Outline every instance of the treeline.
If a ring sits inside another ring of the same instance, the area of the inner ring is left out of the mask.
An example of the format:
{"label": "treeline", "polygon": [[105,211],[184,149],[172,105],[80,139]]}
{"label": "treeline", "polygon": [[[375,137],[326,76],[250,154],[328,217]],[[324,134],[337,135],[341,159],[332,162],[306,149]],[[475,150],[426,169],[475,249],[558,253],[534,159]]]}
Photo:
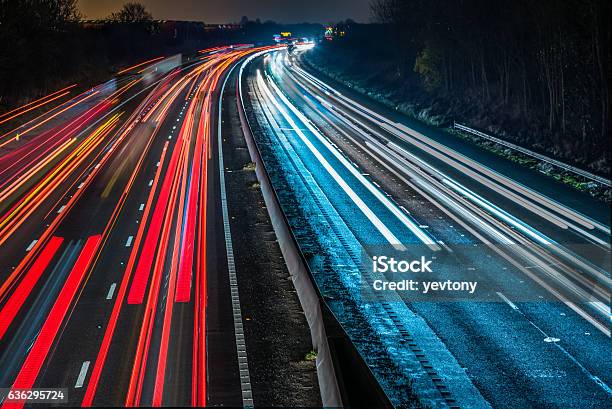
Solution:
{"label": "treeline", "polygon": [[[608,168],[608,158],[601,148],[608,142],[610,130],[610,30],[609,17],[612,3],[608,0],[384,0],[375,0],[372,4],[373,16],[382,25],[356,26],[348,30],[346,40],[333,42],[333,47],[347,49],[365,44],[378,55],[378,59],[389,63],[387,78],[404,91],[407,100],[424,93],[438,106],[445,105],[453,119],[504,131],[522,143],[604,170]],[[374,47],[368,36],[376,40]]]}
{"label": "treeline", "polygon": [[[106,80],[120,67],[149,58],[165,55],[182,50],[195,50],[213,40],[194,32],[202,33],[203,29],[188,23],[180,27],[164,27],[152,21],[150,15],[136,16],[125,13],[131,10],[128,6],[116,13],[112,19],[96,23],[82,23],[76,0],[0,0],[0,113],[73,83],[78,83],[84,88]],[[131,16],[132,21],[124,20],[122,16]]]}
{"label": "treeline", "polygon": [[[189,54],[210,46],[247,42],[272,43],[272,34],[288,28],[270,21],[263,23],[243,18],[243,24],[228,29],[208,27],[202,22],[168,21],[158,21],[139,3],[125,3],[121,9],[109,14],[108,18],[98,21],[82,21],[76,0],[0,0],[0,114],[36,98],[76,82],[85,88],[106,80],[120,68],[150,58],[178,53]],[[300,31],[322,30],[320,26],[306,24],[288,27]]]}
{"label": "treeline", "polygon": [[246,36],[252,39],[252,41],[269,42],[275,34],[279,34],[281,32],[291,32],[293,36],[299,36],[311,38],[320,37],[324,31],[324,27],[320,24],[312,23],[280,24],[268,19],[262,23],[259,18],[252,20],[245,16],[243,16],[240,22],[242,29]]}

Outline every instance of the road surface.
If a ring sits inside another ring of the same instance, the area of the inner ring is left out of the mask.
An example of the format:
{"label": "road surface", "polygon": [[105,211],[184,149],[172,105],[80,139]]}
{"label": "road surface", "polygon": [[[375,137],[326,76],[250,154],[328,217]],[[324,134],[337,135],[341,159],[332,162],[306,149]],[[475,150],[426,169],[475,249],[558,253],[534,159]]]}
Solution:
{"label": "road surface", "polygon": [[[400,408],[418,401],[433,407],[606,407],[611,397],[610,326],[610,209],[530,171],[518,169],[461,141],[411,122],[303,69],[298,56],[271,49],[222,47],[206,50],[188,61],[172,58],[150,60],[120,72],[115,78],[66,101],[12,130],[3,121],[0,147],[0,388],[67,388],[69,406],[184,405],[239,406],[254,404],[236,275],[230,225],[219,145],[221,91],[246,114],[229,129],[250,126],[281,204],[321,294],[392,402]],[[398,278],[368,269],[371,256],[380,255],[432,259],[434,270],[428,281],[478,283],[474,293],[443,291],[432,293],[375,290],[374,283]],[[68,94],[64,89],[31,106]],[[20,403],[3,402],[2,407],[22,407]]]}
{"label": "road surface", "polygon": [[[260,49],[218,47],[181,63],[180,57],[151,60],[120,72],[115,79],[85,92],[0,136],[0,327],[0,386],[18,388],[67,388],[70,406],[209,405],[241,406],[253,404],[239,301],[228,261],[233,258],[227,213],[222,213],[217,144],[217,109],[220,90],[230,69],[249,54]],[[4,402],[2,407],[20,407],[24,404]]]}
{"label": "road surface", "polygon": [[[610,233],[609,206],[599,204],[537,174],[518,169],[475,148],[413,124],[366,101],[349,90],[340,91],[303,68],[298,55],[278,51],[259,58],[244,68],[241,97],[274,186],[322,294],[395,405],[406,406],[416,397],[430,406],[492,407],[607,407],[612,396],[612,364],[610,360]],[[436,281],[463,280],[478,283],[478,291],[471,294],[374,291],[373,281],[390,277],[373,274],[364,260],[381,254],[433,257]]]}

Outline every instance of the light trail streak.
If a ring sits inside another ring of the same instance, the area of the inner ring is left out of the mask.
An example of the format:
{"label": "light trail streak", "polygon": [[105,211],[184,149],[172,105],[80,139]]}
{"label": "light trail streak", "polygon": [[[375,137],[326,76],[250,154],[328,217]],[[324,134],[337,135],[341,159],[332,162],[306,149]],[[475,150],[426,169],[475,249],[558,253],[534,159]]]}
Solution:
{"label": "light trail streak", "polygon": [[181,146],[174,148],[168,168],[167,172],[162,183],[160,192],[145,240],[142,253],[135,271],[134,278],[128,296],[128,304],[139,304],[143,301],[145,292],[154,258],[156,248],[162,229],[165,211],[169,203],[173,182],[181,153]]}
{"label": "light trail streak", "polygon": [[63,241],[62,237],[52,237],[40,254],[32,266],[24,276],[15,290],[8,299],[0,311],[0,341],[1,341],[10,325],[41,276],[44,271],[52,260]]}
{"label": "light trail streak", "polygon": [[[174,202],[178,194],[178,189],[180,173],[175,170],[181,167],[184,156],[183,152],[186,146],[184,142],[175,147],[171,161],[164,180],[153,217],[152,225],[158,210],[163,212],[163,220],[160,219],[161,232],[156,229],[154,234],[159,236],[159,247],[153,268],[151,282],[145,307],[145,311],[139,337],[127,394],[124,406],[136,406],[140,404],[145,374],[151,341],[153,328],[157,310],[157,303],[160,293],[160,289],[165,261],[165,257],[169,243],[173,216],[176,210]],[[134,303],[134,299],[129,296],[133,294],[128,294],[128,303]],[[142,296],[144,296],[146,281],[142,285],[143,291]],[[145,250],[148,241],[145,239]],[[141,276],[140,284],[144,281]],[[136,274],[133,281],[136,282]],[[136,273],[140,272],[137,267]],[[153,236],[147,236],[148,239]],[[174,159],[176,162],[173,166]],[[167,196],[164,191],[168,192]]]}
{"label": "light trail streak", "polygon": [[63,93],[76,86],[78,84],[73,84],[71,85],[66,87],[62,89],[56,91],[43,97],[39,98],[28,103],[24,105],[4,113],[0,115],[0,119],[1,119],[6,116],[21,110],[34,104],[42,102],[44,100],[60,93]]}
{"label": "light trail streak", "polygon": [[[4,298],[8,291],[22,274],[25,269],[38,252],[41,247],[47,243],[47,240],[57,227],[69,210],[77,201],[95,177],[100,169],[100,165],[106,163],[115,149],[121,142],[132,128],[134,121],[127,128],[119,137],[109,144],[110,147],[101,152],[98,156],[103,156],[98,164],[86,177],[84,181],[80,183],[78,190],[70,198],[64,207],[65,211],[60,213],[48,226],[37,241],[17,267],[2,284],[0,288],[0,300]],[[133,174],[127,185],[131,187],[136,174]],[[144,153],[141,157],[137,168],[141,167],[144,157]],[[122,196],[120,202],[125,199],[127,193],[127,189]],[[122,205],[113,211],[113,217],[116,216],[118,210]],[[106,233],[110,228],[110,223],[105,230]],[[84,175],[82,173],[74,183]],[[150,145],[150,141],[146,148],[148,149]],[[134,118],[136,113],[131,116]],[[95,162],[99,159],[94,158]],[[83,173],[87,172],[84,169]]]}
{"label": "light trail streak", "polygon": [[[145,229],[146,223],[144,222],[147,218],[152,206],[156,186],[160,178],[162,167],[157,168],[154,184],[151,190],[143,213],[142,222],[139,227],[127,265],[115,301],[95,363],[93,367],[91,377],[89,382],[81,405],[84,407],[90,407],[95,396],[104,364],[106,360],[110,346],[118,320],[119,314],[122,308],[128,286]],[[127,195],[145,158],[145,154],[149,149],[145,149],[136,168],[124,192],[124,197]],[[168,149],[168,142],[165,142],[160,159],[160,163],[163,163]],[[149,139],[152,143],[153,138]]]}
{"label": "light trail streak", "polygon": [[[137,235],[133,243],[133,248],[122,280],[118,291],[110,318],[106,328],[101,346],[93,368],[91,377],[82,402],[82,407],[88,407],[92,405],[102,373],[103,368],[107,358],[111,341],[113,338],[119,315],[128,291],[128,287],[134,268],[139,248],[143,238],[147,219],[152,207],[154,195],[160,178],[163,166],[158,166],[153,185],[150,192]],[[147,114],[152,114],[160,107],[166,107],[170,105],[169,102],[164,102],[163,98],[171,98],[173,101],[178,93],[166,92],[165,96],[156,102],[154,106],[147,111]],[[159,161],[160,165],[164,163],[166,153],[168,149],[169,144],[166,140],[163,150],[163,154]],[[137,169],[139,169],[149,148],[147,148],[141,157]],[[142,104],[143,108],[149,104],[156,97],[150,97]],[[154,134],[149,140],[150,145],[154,139],[160,127],[156,127]],[[165,116],[168,110],[164,108],[160,116]],[[133,177],[134,179],[138,171],[134,171]],[[127,195],[128,190],[127,188],[123,196]],[[132,178],[129,187],[134,182]]]}
{"label": "light trail streak", "polygon": [[178,260],[181,241],[177,239],[182,236],[183,223],[185,196],[187,185],[187,176],[188,158],[190,142],[190,133],[188,133],[185,142],[185,148],[183,152],[182,164],[183,164],[181,172],[177,177],[180,181],[181,190],[178,196],[179,200],[175,231],[173,235],[174,239],[169,277],[169,282],[166,297],[164,310],[161,339],[159,349],[156,372],[155,376],[152,406],[158,407],[162,405],[168,351],[174,302],[174,296],[177,278]]}
{"label": "light trail streak", "polygon": [[[509,178],[451,149],[400,123],[394,122],[354,101],[298,67],[294,67],[289,70],[299,75],[330,98],[361,116],[392,132],[407,142],[414,143],[416,139],[432,147],[449,158],[437,157],[453,166],[458,162],[450,162],[452,158],[480,172],[493,180],[530,198],[540,205],[548,208],[566,217],[588,229],[596,228],[609,235],[610,228],[587,217],[566,206],[551,199],[532,189]],[[541,216],[547,215],[546,211],[538,207],[531,205],[528,209]],[[512,198],[518,197],[505,189],[504,194],[512,194]],[[520,204],[529,204],[521,199]],[[577,229],[582,235],[586,232]],[[493,187],[492,183],[486,186]],[[484,179],[479,180],[484,183]]]}
{"label": "light trail streak", "polygon": [[[462,194],[481,207],[540,244],[550,248],[553,252],[570,261],[609,287],[610,283],[609,277],[604,272],[566,251],[557,243],[530,226],[496,206],[430,165],[393,142],[388,141],[382,134],[363,124],[353,116],[345,113],[346,117],[352,121],[359,124],[371,134],[387,142],[387,146],[378,144],[376,139],[360,131],[342,116],[338,116],[338,109],[331,109],[330,114],[334,116],[358,132],[366,139],[379,146],[372,151],[385,150],[392,156],[396,155],[389,148],[396,152],[401,153],[402,157],[396,157],[400,162],[408,158],[419,166],[429,171],[432,175],[436,175],[441,181]],[[458,164],[457,168],[481,183],[487,183],[478,174]],[[554,215],[550,215],[556,219],[548,218],[541,214],[540,215],[561,228],[567,229],[568,225]],[[415,145],[440,159],[434,151],[416,141],[410,141]],[[383,123],[378,123],[382,128],[393,134],[400,136],[394,128]],[[577,229],[584,236],[600,243],[602,242],[586,232]],[[501,195],[515,197],[513,193],[504,190]],[[362,111],[352,109],[353,112],[363,115]],[[578,275],[577,280],[584,281],[582,276]],[[503,177],[499,174],[489,169],[493,173],[499,177]],[[320,102],[325,103],[322,98],[316,97]],[[494,184],[491,188],[499,192]],[[471,167],[476,168],[481,165],[477,164]],[[589,286],[593,284],[583,283]],[[525,202],[521,200],[517,203]],[[460,155],[456,157],[464,157]]]}
{"label": "light trail streak", "polygon": [[[18,133],[15,137],[9,139],[4,142],[0,143],[0,148],[4,147],[4,146],[10,142],[17,140],[30,132],[51,120],[55,118],[61,114],[71,109],[98,94],[100,91],[95,91],[84,98],[73,103],[62,109],[50,116],[23,131]],[[15,130],[6,133],[0,137],[3,138],[15,132]]]}
{"label": "light trail streak", "polygon": [[[114,296],[115,301],[83,399],[83,406],[92,406],[122,307],[130,298],[138,268],[144,257],[149,235],[155,233],[157,208],[164,203],[158,239],[152,241],[154,262],[152,276],[144,278],[142,297],[148,291],[145,315],[139,337],[139,354],[134,361],[131,391],[125,399],[133,404],[140,404],[150,350],[159,353],[153,386],[153,404],[162,404],[167,355],[171,340],[172,314],[176,293],[188,302],[192,287],[196,289],[193,360],[197,362],[191,396],[201,404],[206,404],[206,244],[207,159],[210,155],[211,104],[219,79],[228,68],[254,50],[223,53],[195,66],[191,71],[174,82],[162,80],[131,117],[148,120],[155,118],[157,124],[104,230],[96,241],[96,250],[104,248],[148,151],[168,113],[180,95],[187,90],[193,97],[172,153],[166,141],[156,174],[157,182],[152,187],[145,212],[132,245],[128,266]],[[0,219],[0,244],[7,240],[23,222],[44,204],[46,213],[52,194],[62,189],[67,193],[56,200],[62,211],[58,213],[54,204],[46,215],[54,218],[0,288],[0,300],[8,299],[4,306],[22,305],[53,258],[48,249],[61,245],[52,235],[88,187],[116,153],[116,149],[133,130],[138,119],[127,121],[123,131],[114,131],[119,123],[119,115],[114,115],[100,124],[99,120],[85,130],[81,130],[99,117],[106,118],[107,108],[117,103],[117,98],[139,82],[133,79],[71,121],[61,130],[53,129],[29,139],[23,155],[23,169],[1,188],[0,195],[8,199],[27,186],[27,191]],[[58,109],[39,122],[21,128],[28,134],[48,121],[102,94],[96,91]],[[78,301],[81,284],[87,282],[86,267],[78,281],[71,272],[63,287],[72,294],[67,310]],[[102,193],[108,199],[126,165],[125,161],[119,164]],[[169,287],[160,287],[166,275],[166,249],[171,249]],[[161,338],[153,334],[152,329],[162,315]],[[159,301],[165,292],[165,308],[161,307]],[[50,340],[50,346],[59,335],[57,331]],[[57,318],[56,313],[51,313],[46,321]],[[164,160],[169,162],[164,173]],[[181,238],[189,238],[187,246]],[[174,78],[177,72],[165,78]],[[71,191],[78,184],[77,191]]]}
{"label": "light trail streak", "polygon": [[337,172],[325,158],[314,146],[308,139],[272,94],[259,73],[257,79],[260,87],[264,92],[270,102],[276,107],[303,142],[345,193],[355,204],[360,211],[369,219],[387,241],[399,251],[407,249],[400,241],[368,206],[363,201]]}
{"label": "light trail streak", "polygon": [[[57,215],[44,231],[32,249],[26,255],[0,287],[0,302],[4,299],[7,293],[28,266],[33,258],[37,255],[41,247],[47,243],[47,239],[53,234],[68,212],[80,198],[83,193],[91,183],[98,173],[100,168],[98,167],[89,172],[84,181],[80,183],[79,188],[71,197],[67,203],[64,211]],[[99,156],[102,156],[99,162],[101,164],[105,164],[112,154],[115,149],[125,137],[128,132],[132,129],[134,122],[128,121],[129,124],[124,132],[111,145],[110,149],[101,152],[93,161],[97,161]],[[75,183],[83,177],[86,172],[86,169],[76,178]],[[138,166],[142,164],[143,158],[142,156]],[[133,179],[136,175],[133,175],[130,183],[133,183]],[[132,119],[136,116],[133,113]]]}
{"label": "light trail streak", "polygon": [[[8,201],[10,196],[18,190],[25,187],[26,183],[39,172],[43,170],[51,164],[55,160],[63,154],[66,149],[76,142],[76,139],[72,138],[66,140],[57,146],[55,150],[51,151],[52,147],[40,155],[33,161],[34,165],[28,168],[24,168],[28,170],[27,171],[14,180],[5,188],[0,192],[0,202],[4,201]],[[6,182],[10,182],[8,179]]]}
{"label": "light trail streak", "polygon": [[25,222],[28,216],[33,213],[37,206],[51,194],[55,189],[59,187],[74,170],[84,162],[87,158],[100,144],[116,124],[119,118],[117,113],[101,126],[85,140],[66,158],[61,162],[18,203],[0,218],[0,245],[5,242],[14,231]]}
{"label": "light trail streak", "polygon": [[[80,254],[54,304],[23,365],[12,386],[13,389],[27,389],[32,388],[64,320],[89,268],[98,249],[101,239],[100,234],[88,238]],[[24,407],[24,402],[10,403],[6,402],[2,405],[2,409],[15,409]]]}
{"label": "light trail streak", "polygon": [[160,56],[140,63],[126,68],[116,73],[118,74],[115,75],[120,75],[124,73],[128,72],[144,65],[152,63],[160,60],[166,57]]}
{"label": "light trail streak", "polygon": [[[9,177],[2,185],[3,191],[0,197],[0,201],[7,199],[10,194],[22,186],[31,178],[35,175],[34,169],[37,170],[43,169],[40,162],[45,153],[49,152],[46,162],[50,162],[59,155],[65,146],[61,145],[54,151],[50,149],[69,140],[69,144],[76,142],[76,137],[72,137],[89,121],[106,108],[104,104],[89,110],[72,121],[67,125],[52,134],[48,136],[44,134],[28,143],[26,146],[4,157],[0,158],[0,162],[5,162],[11,159],[14,153],[19,157],[10,164],[6,169],[0,172],[0,175],[21,163],[29,158],[29,162],[23,165],[19,171],[28,170],[15,180],[14,177],[20,174],[13,175],[13,182]],[[40,153],[36,158],[30,159],[30,156],[35,153],[38,147],[44,148],[47,143],[55,141],[53,145],[45,152]],[[41,145],[38,141],[42,138],[47,138]],[[4,184],[11,182],[9,186],[4,189]]]}
{"label": "light trail streak", "polygon": [[[187,204],[186,226],[181,245],[179,266],[178,273],[178,279],[175,298],[177,302],[189,302],[191,291],[191,283],[195,232],[196,214],[196,210],[198,202],[198,197],[197,193],[200,186],[200,171],[202,164],[202,137],[199,127],[196,136],[193,163],[191,167],[190,183]],[[191,104],[187,114],[186,124],[184,130],[187,135],[191,135],[193,128],[195,104]]]}
{"label": "light trail streak", "polygon": [[[543,234],[468,189],[394,143],[346,112],[339,115],[341,111],[338,105],[328,104],[323,97],[314,97],[328,109],[330,114],[363,136],[369,151],[393,159],[393,166],[402,169],[407,160],[414,163],[415,167],[405,173],[422,186],[429,189],[428,184],[440,182],[442,191],[452,189],[457,196],[452,199],[441,201],[446,204],[451,203],[449,208],[456,212],[460,206],[454,204],[453,199],[462,202],[472,210],[463,212],[462,217],[468,217],[485,231],[500,235],[506,240],[507,235],[514,238],[518,244],[514,246],[519,254],[511,256],[501,252],[494,245],[492,248],[519,269],[589,322],[609,336],[610,332],[608,328],[549,284],[540,277],[525,269],[523,264],[534,264],[565,289],[576,295],[578,299],[587,300],[593,295],[603,298],[604,302],[592,301],[587,304],[608,320],[610,312],[609,306],[610,294],[603,289],[610,286],[609,276],[580,258],[569,253]],[[449,162],[436,153],[445,151],[446,147],[434,150],[414,139],[427,138],[396,122],[397,128],[405,128],[404,135],[383,117],[344,97],[347,102],[335,99],[340,106],[345,105],[354,113],[376,124],[386,131],[402,138],[444,161]],[[494,171],[451,151],[449,155],[496,181],[501,183],[534,200],[539,201],[538,193],[505,177]],[[549,208],[566,217],[591,229],[595,227],[590,219],[576,219],[584,216],[569,210],[559,203],[551,202]],[[550,265],[551,255],[547,250],[565,259],[603,283],[604,288],[598,283],[585,279],[584,274],[575,271],[572,266],[557,262],[553,263],[555,268]],[[598,242],[595,237],[554,215],[550,214],[555,220],[547,219],[560,228],[571,227],[586,237]],[[471,170],[457,163],[457,169],[483,183],[490,183]],[[356,123],[386,143],[380,143],[374,138],[351,124],[349,120]],[[331,99],[338,92],[318,87],[322,93]],[[513,192],[496,190],[506,196],[517,197]],[[434,193],[435,199],[429,198],[436,204],[440,199],[441,192]],[[484,227],[482,218],[486,219],[496,228]],[[423,174],[424,180],[414,179],[414,171]],[[535,207],[525,206],[526,200],[515,200],[534,212]],[[484,239],[485,244],[490,245],[488,241]],[[582,288],[572,281],[580,283]],[[356,107],[352,107],[348,104],[353,103]],[[549,198],[543,197],[544,203]],[[515,259],[523,260],[520,264]],[[310,88],[301,84],[306,90]],[[470,213],[479,214],[481,218]],[[427,171],[422,173],[420,168]],[[564,275],[572,278],[568,280]],[[518,231],[526,236],[519,235]],[[487,212],[482,212],[479,207]]]}
{"label": "light trail streak", "polygon": [[45,105],[51,102],[70,94],[69,90],[52,98],[45,101],[43,101],[29,108],[24,110],[4,119],[0,120],[0,125],[11,120],[20,116],[28,112]]}

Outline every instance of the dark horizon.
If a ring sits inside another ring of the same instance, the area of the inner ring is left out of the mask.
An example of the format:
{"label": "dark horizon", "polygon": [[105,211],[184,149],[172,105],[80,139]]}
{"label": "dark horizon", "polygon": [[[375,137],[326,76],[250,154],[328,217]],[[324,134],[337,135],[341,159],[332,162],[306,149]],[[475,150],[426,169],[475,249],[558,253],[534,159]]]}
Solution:
{"label": "dark horizon", "polygon": [[[339,0],[331,3],[321,0],[310,1],[301,5],[297,13],[294,4],[278,0],[267,0],[255,2],[244,0],[227,0],[222,3],[194,0],[178,0],[171,2],[160,0],[139,0],[156,19],[167,20],[202,21],[213,24],[239,22],[243,15],[252,20],[259,18],[262,22],[269,20],[284,24],[307,23],[321,23],[336,22],[351,19],[357,22],[365,23],[370,21],[370,0]],[[120,8],[127,1],[123,0],[98,1],[94,0],[79,0],[78,5],[84,19],[96,19],[103,18]]]}

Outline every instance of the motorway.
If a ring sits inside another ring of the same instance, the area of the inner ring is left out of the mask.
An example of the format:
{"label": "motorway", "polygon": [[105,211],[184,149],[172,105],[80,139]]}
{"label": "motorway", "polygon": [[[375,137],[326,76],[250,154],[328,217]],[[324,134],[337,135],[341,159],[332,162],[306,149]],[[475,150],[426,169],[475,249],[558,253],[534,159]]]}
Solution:
{"label": "motorway", "polygon": [[[243,46],[205,49],[197,56],[181,61],[181,57],[157,58],[120,71],[115,78],[50,109],[13,130],[7,121],[0,146],[0,386],[17,388],[66,388],[70,406],[211,405],[237,406],[252,405],[237,286],[230,282],[231,237],[226,211],[221,207],[222,191],[218,172],[217,129],[218,96],[230,70],[249,54],[261,49]],[[22,407],[24,402],[4,402],[1,408]],[[68,93],[64,90],[46,97],[40,104]],[[22,114],[35,103],[14,114]]]}
{"label": "motorway", "polygon": [[[69,406],[249,406],[253,404],[226,196],[221,138],[221,94],[244,110],[241,126],[251,128],[278,198],[321,294],[394,405],[405,408],[419,402],[430,407],[606,407],[612,396],[610,320],[610,208],[573,193],[533,172],[520,170],[456,140],[410,122],[337,85],[326,83],[304,68],[298,55],[267,48],[217,47],[189,59],[157,58],[120,71],[112,80],[74,96],[73,85],[0,117],[0,388],[66,388]],[[475,293],[426,295],[372,291],[373,280],[388,277],[367,270],[367,259],[379,254],[433,258],[435,279],[474,280],[480,285]],[[71,98],[14,128],[11,121],[56,99]],[[23,407],[23,403],[2,402],[2,408]]]}
{"label": "motorway", "polygon": [[[336,84],[330,85],[305,68],[300,55],[277,51],[258,58],[241,72],[242,96],[247,116],[276,192],[322,294],[396,407],[405,407],[415,397],[430,407],[608,407],[612,394],[612,363],[610,359],[610,206],[575,193],[537,173],[521,169],[441,133],[414,124]],[[373,279],[384,278],[369,271],[364,260],[379,254],[430,256],[439,264],[434,276],[439,280],[458,279],[478,281],[479,290],[472,295],[429,295],[388,292],[381,294],[372,290]]]}

